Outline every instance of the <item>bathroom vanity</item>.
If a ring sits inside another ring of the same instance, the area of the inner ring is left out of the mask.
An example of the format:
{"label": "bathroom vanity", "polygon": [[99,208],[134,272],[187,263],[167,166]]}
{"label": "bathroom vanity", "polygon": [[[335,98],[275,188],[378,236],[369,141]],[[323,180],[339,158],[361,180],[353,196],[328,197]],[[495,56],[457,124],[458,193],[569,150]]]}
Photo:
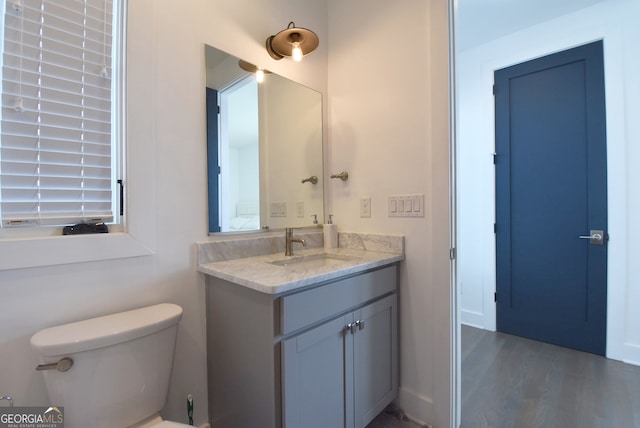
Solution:
{"label": "bathroom vanity", "polygon": [[206,274],[207,340],[209,394],[209,409],[212,427],[348,427],[363,428],[397,396],[397,298],[398,264],[403,258],[402,254],[347,248],[330,249],[313,248],[285,258],[282,253],[200,264],[199,270]]}

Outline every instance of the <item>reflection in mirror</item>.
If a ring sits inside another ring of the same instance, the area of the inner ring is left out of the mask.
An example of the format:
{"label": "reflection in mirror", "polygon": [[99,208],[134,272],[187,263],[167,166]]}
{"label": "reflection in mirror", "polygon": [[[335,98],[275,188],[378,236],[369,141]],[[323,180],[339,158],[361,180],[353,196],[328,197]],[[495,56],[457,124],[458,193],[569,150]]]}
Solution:
{"label": "reflection in mirror", "polygon": [[320,93],[267,71],[262,82],[258,83],[255,74],[247,71],[247,62],[242,69],[239,59],[210,46],[205,46],[207,107],[207,131],[209,232],[235,232],[311,225],[314,214],[322,224],[324,210],[323,197],[322,103]]}

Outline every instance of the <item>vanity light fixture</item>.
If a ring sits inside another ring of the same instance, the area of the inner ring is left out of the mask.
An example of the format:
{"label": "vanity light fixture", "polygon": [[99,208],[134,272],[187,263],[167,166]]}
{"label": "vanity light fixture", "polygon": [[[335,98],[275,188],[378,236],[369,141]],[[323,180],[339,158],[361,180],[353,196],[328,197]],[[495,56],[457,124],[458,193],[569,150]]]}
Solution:
{"label": "vanity light fixture", "polygon": [[243,60],[239,60],[239,67],[248,72],[256,74],[256,80],[258,83],[262,83],[266,74],[271,74],[271,72],[258,67],[250,63]]}
{"label": "vanity light fixture", "polygon": [[266,40],[266,50],[273,59],[279,60],[285,57],[290,57],[297,61],[301,61],[302,57],[310,53],[316,49],[319,43],[318,36],[311,30],[304,28],[295,27],[294,22],[290,22],[287,28],[274,35],[269,36]]}

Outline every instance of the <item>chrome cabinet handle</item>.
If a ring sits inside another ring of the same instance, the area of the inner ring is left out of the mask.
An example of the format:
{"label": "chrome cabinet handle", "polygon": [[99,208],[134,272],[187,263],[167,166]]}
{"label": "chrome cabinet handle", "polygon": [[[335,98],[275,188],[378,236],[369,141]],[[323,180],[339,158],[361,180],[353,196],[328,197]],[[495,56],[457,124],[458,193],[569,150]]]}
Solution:
{"label": "chrome cabinet handle", "polygon": [[355,334],[357,327],[356,322],[354,322],[346,325],[345,330],[345,334],[348,333]]}
{"label": "chrome cabinet handle", "polygon": [[347,333],[355,334],[358,330],[363,330],[365,326],[365,324],[364,320],[357,320],[353,322],[346,325],[344,332]]}

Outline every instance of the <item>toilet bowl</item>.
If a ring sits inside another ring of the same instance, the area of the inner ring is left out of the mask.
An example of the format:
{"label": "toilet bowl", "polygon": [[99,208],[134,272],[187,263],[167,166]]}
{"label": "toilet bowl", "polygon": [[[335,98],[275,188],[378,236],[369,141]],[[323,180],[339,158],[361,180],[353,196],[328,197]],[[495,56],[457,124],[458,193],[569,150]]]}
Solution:
{"label": "toilet bowl", "polygon": [[[38,368],[43,374],[51,406],[64,406],[65,428],[183,428],[189,425],[168,421],[163,421],[159,414],[166,402],[172,366],[178,324],[182,316],[182,308],[174,304],[163,303],[156,305],[48,328],[40,331],[31,337],[31,345],[38,354],[41,363]],[[64,359],[63,364],[55,364]]]}

